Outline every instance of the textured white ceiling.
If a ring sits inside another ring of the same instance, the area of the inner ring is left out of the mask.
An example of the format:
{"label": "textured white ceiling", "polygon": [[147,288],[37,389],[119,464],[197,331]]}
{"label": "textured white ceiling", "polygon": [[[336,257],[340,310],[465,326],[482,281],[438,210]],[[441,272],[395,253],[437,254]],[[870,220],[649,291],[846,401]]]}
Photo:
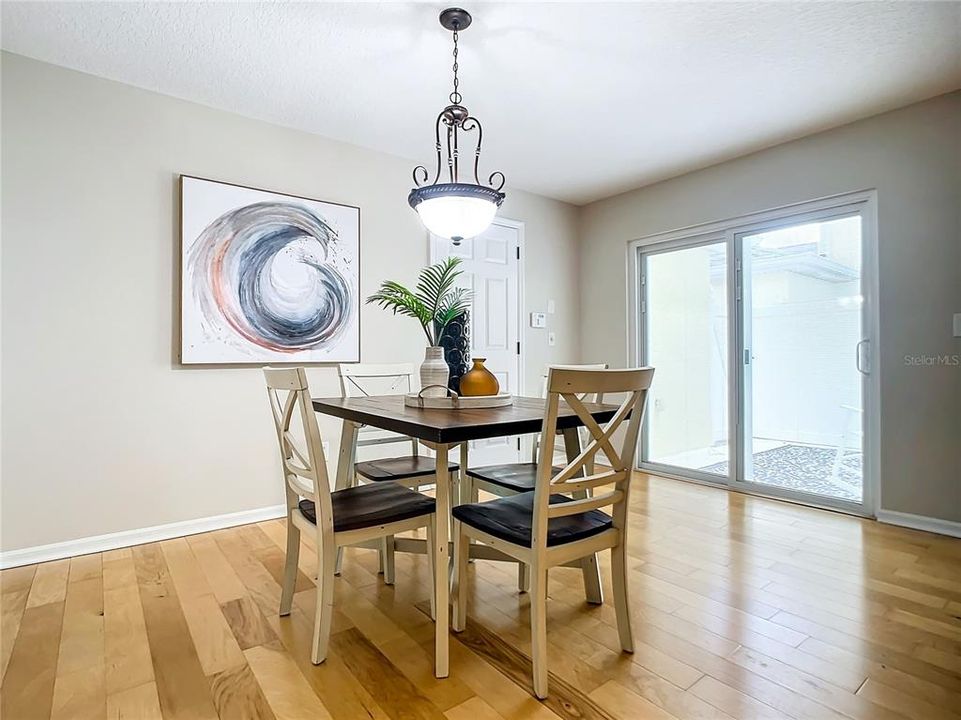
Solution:
{"label": "textured white ceiling", "polygon": [[[461,35],[461,74],[464,103],[484,122],[483,171],[503,170],[512,186],[582,203],[961,87],[961,3],[916,2],[642,3],[469,3],[475,24]],[[449,93],[450,37],[435,20],[443,3],[185,3],[2,2],[2,46],[6,50],[223,109],[429,163],[433,146],[433,122]]]}

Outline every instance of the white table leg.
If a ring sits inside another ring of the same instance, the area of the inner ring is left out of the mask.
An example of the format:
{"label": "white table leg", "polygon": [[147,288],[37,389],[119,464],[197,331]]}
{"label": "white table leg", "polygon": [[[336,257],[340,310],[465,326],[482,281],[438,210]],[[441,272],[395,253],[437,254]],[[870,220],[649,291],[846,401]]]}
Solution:
{"label": "white table leg", "polygon": [[[479,489],[471,482],[469,482],[469,498],[464,501],[474,504],[479,503]],[[469,441],[465,441],[463,453],[464,462],[466,463],[468,458],[468,451]]]}
{"label": "white table leg", "polygon": [[464,504],[472,502],[471,497],[471,484],[467,473],[469,458],[469,443],[465,441],[459,445],[459,463],[458,484],[456,504]]}
{"label": "white table leg", "polygon": [[[343,420],[335,479],[335,490],[345,489],[353,485],[354,479],[354,457],[358,430],[360,426],[353,421]],[[335,575],[340,575],[343,557],[343,547],[337,547],[335,565]]]}
{"label": "white table leg", "polygon": [[436,447],[436,488],[435,493],[436,507],[435,526],[433,535],[435,568],[434,579],[434,591],[436,595],[435,645],[435,676],[439,678],[449,677],[449,569],[449,530],[451,506],[450,501],[450,477],[448,467],[448,457],[449,445],[439,443]]}
{"label": "white table leg", "polygon": [[[585,588],[585,594],[589,604],[603,604],[603,590],[600,577],[600,572],[596,554],[592,554],[582,560],[582,566]],[[568,463],[577,457],[581,451],[579,434],[576,428],[563,429],[563,436],[565,443],[565,447]],[[582,494],[586,498],[586,490]]]}
{"label": "white table leg", "polygon": [[353,485],[355,459],[354,456],[359,425],[351,420],[343,420],[335,479],[335,490],[345,489]]}
{"label": "white table leg", "polygon": [[[467,473],[469,458],[469,440],[460,444],[459,461],[459,476],[458,490],[456,504],[478,503],[478,493]],[[474,559],[469,557],[468,563],[473,563]],[[468,543],[473,543],[469,539]]]}

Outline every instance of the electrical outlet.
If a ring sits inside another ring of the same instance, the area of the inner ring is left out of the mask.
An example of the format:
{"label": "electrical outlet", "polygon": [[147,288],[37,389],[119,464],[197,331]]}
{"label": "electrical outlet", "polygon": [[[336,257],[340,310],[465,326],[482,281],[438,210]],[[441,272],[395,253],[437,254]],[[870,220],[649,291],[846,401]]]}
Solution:
{"label": "electrical outlet", "polygon": [[548,333],[548,345],[551,346],[555,346],[556,344],[556,337],[555,332],[552,331]]}

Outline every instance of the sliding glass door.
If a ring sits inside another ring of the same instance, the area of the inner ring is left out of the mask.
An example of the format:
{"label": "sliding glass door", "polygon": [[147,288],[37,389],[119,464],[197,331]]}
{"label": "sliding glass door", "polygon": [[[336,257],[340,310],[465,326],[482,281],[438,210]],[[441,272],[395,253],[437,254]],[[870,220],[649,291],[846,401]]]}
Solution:
{"label": "sliding glass door", "polygon": [[861,512],[870,512],[874,474],[872,417],[874,382],[870,374],[873,283],[873,246],[864,232],[872,195],[858,202],[840,203],[815,210],[764,214],[721,223],[697,234],[673,233],[662,241],[636,243],[634,262],[632,359],[656,368],[640,449],[641,469],[732,486],[750,491]]}
{"label": "sliding glass door", "polygon": [[859,504],[863,497],[863,409],[861,340],[866,337],[862,314],[862,244],[860,215],[808,222],[738,235],[736,245],[740,262],[743,429],[740,447],[742,471],[737,481]]}
{"label": "sliding glass door", "polygon": [[656,367],[656,381],[649,397],[643,457],[651,465],[715,478],[726,475],[729,457],[728,402],[729,373],[727,287],[728,248],[725,240],[707,240],[694,245],[656,249],[644,254],[641,277],[645,293],[641,300],[645,323],[644,345],[647,349],[647,364]]}

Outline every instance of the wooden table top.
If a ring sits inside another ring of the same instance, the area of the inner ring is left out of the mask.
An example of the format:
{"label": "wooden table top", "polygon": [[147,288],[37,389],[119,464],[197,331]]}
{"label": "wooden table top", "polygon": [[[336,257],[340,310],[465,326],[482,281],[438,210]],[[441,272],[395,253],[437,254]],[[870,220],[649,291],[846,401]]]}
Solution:
{"label": "wooden table top", "polygon": [[[446,409],[423,409],[404,406],[404,395],[343,398],[314,398],[312,402],[314,411],[435,443],[456,443],[470,440],[536,433],[541,430],[546,402],[543,398],[515,396],[513,405],[498,408]],[[612,418],[617,409],[615,405],[585,403],[585,407],[600,424]],[[573,411],[562,404],[558,416],[558,429],[574,428],[583,424]]]}

